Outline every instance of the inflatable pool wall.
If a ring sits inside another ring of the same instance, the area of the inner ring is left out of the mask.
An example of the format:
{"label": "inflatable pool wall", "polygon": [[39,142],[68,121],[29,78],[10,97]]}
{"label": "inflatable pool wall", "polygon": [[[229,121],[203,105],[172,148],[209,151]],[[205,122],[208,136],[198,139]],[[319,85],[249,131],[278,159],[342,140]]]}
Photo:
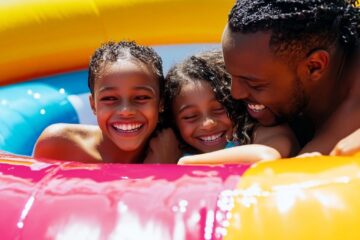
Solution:
{"label": "inflatable pool wall", "polygon": [[231,205],[231,192],[236,186],[241,175],[249,166],[213,167],[179,167],[175,165],[144,165],[140,166],[120,164],[99,164],[55,163],[35,162],[30,159],[0,156],[0,184],[1,188],[0,199],[0,225],[1,239],[144,239],[157,239],[161,240],[172,239],[222,239],[225,233],[224,229],[227,222],[227,214]]}
{"label": "inflatable pool wall", "polygon": [[304,159],[291,159],[257,164],[251,167],[244,165],[201,167],[165,165],[86,164],[67,162],[42,162],[29,158],[0,154],[0,225],[1,239],[125,239],[193,240],[250,239],[275,239],[279,240],[296,239],[359,239],[360,204],[358,200],[360,196],[360,157],[323,157]]}

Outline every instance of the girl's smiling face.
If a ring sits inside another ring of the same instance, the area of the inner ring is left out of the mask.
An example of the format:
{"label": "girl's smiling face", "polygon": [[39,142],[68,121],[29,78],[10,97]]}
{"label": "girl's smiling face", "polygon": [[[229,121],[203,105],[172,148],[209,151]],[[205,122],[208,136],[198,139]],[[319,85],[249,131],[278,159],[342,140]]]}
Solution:
{"label": "girl's smiling face", "polygon": [[135,151],[140,150],[145,146],[146,142],[156,127],[158,120],[158,116],[160,104],[159,83],[153,73],[143,64],[136,61],[124,60],[119,60],[116,62],[105,65],[98,79],[96,79],[94,86],[94,95],[90,95],[90,104],[97,118],[98,124],[102,131],[104,136],[113,142],[120,150],[127,151]]}
{"label": "girl's smiling face", "polygon": [[179,95],[175,97],[172,108],[175,121],[181,136],[186,143],[203,153],[219,150],[224,148],[227,142],[227,138],[231,139],[232,133],[232,123],[227,114],[223,105],[216,100],[215,95],[209,83],[202,81],[198,81],[196,82],[186,82],[181,88]]}

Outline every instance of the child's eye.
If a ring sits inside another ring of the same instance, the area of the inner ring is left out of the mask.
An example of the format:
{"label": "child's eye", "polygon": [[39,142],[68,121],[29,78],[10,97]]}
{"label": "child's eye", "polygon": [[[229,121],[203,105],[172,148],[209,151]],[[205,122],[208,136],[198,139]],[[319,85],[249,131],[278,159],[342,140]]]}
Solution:
{"label": "child's eye", "polygon": [[197,116],[196,114],[191,114],[193,115],[186,115],[182,117],[182,119],[187,120],[194,120],[198,117]]}
{"label": "child's eye", "polygon": [[105,97],[101,97],[100,100],[101,101],[106,102],[115,101],[118,99],[116,97],[110,96],[103,96]]}
{"label": "child's eye", "polygon": [[146,95],[139,95],[141,96],[136,96],[135,99],[135,101],[140,102],[144,102],[150,99],[151,99],[151,97]]}
{"label": "child's eye", "polygon": [[225,108],[223,107],[219,107],[221,108],[217,108],[212,111],[216,114],[223,114],[225,112]]}

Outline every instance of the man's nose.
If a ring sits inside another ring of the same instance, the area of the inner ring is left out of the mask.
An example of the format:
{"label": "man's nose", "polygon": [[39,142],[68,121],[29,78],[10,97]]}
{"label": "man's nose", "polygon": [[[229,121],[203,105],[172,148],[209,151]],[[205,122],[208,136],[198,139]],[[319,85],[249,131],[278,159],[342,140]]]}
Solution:
{"label": "man's nose", "polygon": [[235,79],[237,80],[232,80],[231,85],[231,94],[234,99],[238,99],[240,100],[245,99],[249,97],[249,93],[248,88],[246,84],[243,80]]}

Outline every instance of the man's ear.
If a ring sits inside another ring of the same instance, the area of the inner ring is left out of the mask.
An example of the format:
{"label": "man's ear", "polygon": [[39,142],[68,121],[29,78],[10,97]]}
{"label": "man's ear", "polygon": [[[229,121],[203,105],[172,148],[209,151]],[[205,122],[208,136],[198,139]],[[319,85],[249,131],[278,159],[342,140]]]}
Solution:
{"label": "man's ear", "polygon": [[94,98],[93,94],[90,94],[89,97],[89,102],[92,110],[94,114],[95,115],[96,115],[96,111]]}
{"label": "man's ear", "polygon": [[329,63],[330,55],[328,51],[320,49],[311,52],[307,57],[306,61],[307,73],[309,77],[310,80],[318,81],[316,80],[321,79],[324,74],[328,68],[329,67]]}

